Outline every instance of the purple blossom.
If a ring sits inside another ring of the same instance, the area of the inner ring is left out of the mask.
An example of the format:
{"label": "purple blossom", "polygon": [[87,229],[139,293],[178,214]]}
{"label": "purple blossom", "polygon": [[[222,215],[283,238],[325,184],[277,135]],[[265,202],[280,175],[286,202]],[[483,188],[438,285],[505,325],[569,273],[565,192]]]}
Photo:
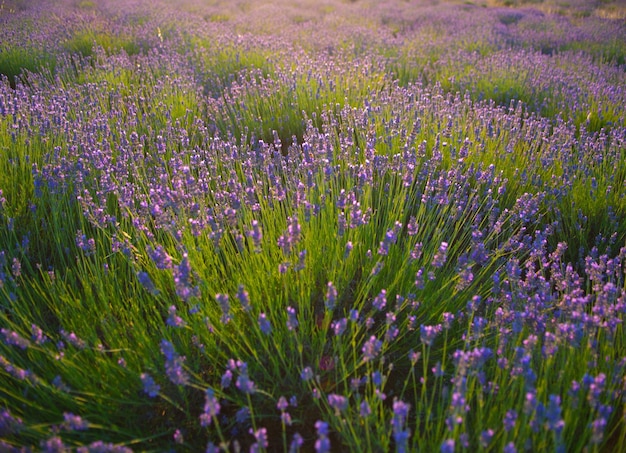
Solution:
{"label": "purple blossom", "polygon": [[143,372],[140,376],[143,386],[143,391],[150,397],[152,398],[157,397],[160,391],[160,387],[149,374]]}
{"label": "purple blossom", "polygon": [[21,264],[20,260],[16,257],[14,257],[12,261],[11,272],[14,278],[18,279],[21,275]]}
{"label": "purple blossom", "polygon": [[186,385],[189,380],[189,374],[184,370],[183,365],[185,358],[184,356],[179,356],[176,352],[172,343],[162,338],[161,343],[161,351],[165,358],[165,369],[167,377],[169,378],[171,382],[177,385]]}
{"label": "purple blossom", "polygon": [[81,350],[85,348],[86,347],[86,343],[81,339],[77,337],[77,335],[73,332],[67,332],[61,328],[60,332],[61,336],[65,339],[65,341],[74,347]]}
{"label": "purple blossom", "polygon": [[344,260],[348,258],[350,254],[353,249],[353,245],[352,242],[348,241],[345,246],[344,250],[344,254],[343,256]]}
{"label": "purple blossom", "polygon": [[331,310],[332,311],[335,307],[336,302],[337,298],[337,291],[332,282],[328,282],[327,286],[327,290],[325,300],[325,305],[327,310]]}
{"label": "purple blossom", "polygon": [[441,446],[440,451],[442,453],[454,453],[455,451],[455,440],[453,439],[447,439],[445,440],[444,440]]}
{"label": "purple blossom", "polygon": [[163,246],[157,245],[154,249],[150,246],[147,247],[147,251],[149,256],[155,264],[157,268],[163,270],[172,268],[172,259],[170,255],[166,252]]}
{"label": "purple blossom", "polygon": [[345,331],[347,327],[348,320],[346,318],[342,318],[336,321],[335,321],[331,324],[331,328],[333,329],[335,335],[337,336],[341,336]]}
{"label": "purple blossom", "polygon": [[8,409],[0,409],[0,436],[4,437],[9,435],[16,434],[23,426],[23,421],[18,417],[14,417]]}
{"label": "purple blossom", "polygon": [[288,412],[282,412],[281,415],[281,423],[285,425],[286,426],[291,426],[293,422],[291,416]]}
{"label": "purple blossom", "polygon": [[394,400],[393,405],[393,417],[391,422],[393,430],[394,439],[396,444],[396,451],[401,452],[406,452],[408,449],[408,439],[410,435],[410,429],[405,429],[405,424],[408,418],[408,414],[410,409],[410,405],[400,400]]}
{"label": "purple blossom", "polygon": [[177,315],[177,311],[176,306],[173,305],[169,307],[168,312],[168,317],[166,322],[168,326],[178,328],[183,327],[187,324],[186,323],[181,317]]}
{"label": "purple blossom", "polygon": [[367,362],[372,360],[376,358],[380,352],[382,348],[382,341],[378,340],[375,336],[371,336],[370,339],[365,342],[362,349],[363,355],[363,360]]}
{"label": "purple blossom", "polygon": [[85,256],[91,256],[95,253],[96,247],[94,238],[87,238],[85,234],[83,234],[81,230],[77,230],[75,241],[77,247],[85,253]]}
{"label": "purple blossom", "polygon": [[420,338],[422,342],[427,346],[432,346],[433,343],[436,337],[442,330],[442,324],[435,325],[420,325]]}
{"label": "purple blossom", "polygon": [[260,428],[256,431],[250,430],[250,433],[254,435],[256,442],[251,445],[250,449],[250,453],[255,453],[259,452],[268,447],[269,444],[267,434],[267,428]]}
{"label": "purple blossom", "polygon": [[382,289],[379,294],[375,297],[372,303],[374,307],[375,308],[380,311],[382,311],[385,307],[387,302],[386,295],[386,290]]}
{"label": "purple blossom", "polygon": [[21,336],[16,332],[5,328],[1,328],[0,332],[4,337],[6,344],[18,347],[22,349],[26,349],[30,346],[30,342],[26,339]]}
{"label": "purple blossom", "polygon": [[136,275],[139,282],[147,291],[153,295],[158,295],[159,291],[154,284],[150,277],[148,273],[143,271],[139,271]]}
{"label": "purple blossom", "polygon": [[239,376],[238,376],[235,384],[237,388],[241,391],[246,394],[254,394],[256,391],[256,387],[253,381],[249,377],[246,363],[241,363],[239,367]]}
{"label": "purple blossom", "polygon": [[518,415],[516,411],[514,410],[508,410],[505,415],[503,422],[505,431],[509,431],[513,429],[516,423]]}
{"label": "purple blossom", "polygon": [[284,396],[280,396],[278,401],[277,404],[277,408],[281,411],[285,411],[288,407],[289,404],[287,400]]}
{"label": "purple blossom", "polygon": [[249,312],[252,308],[250,304],[249,294],[248,293],[243,285],[239,285],[237,294],[237,298],[239,301],[242,307],[245,312]]}
{"label": "purple blossom", "polygon": [[315,449],[316,453],[328,453],[331,447],[329,438],[328,437],[328,423],[319,420],[315,423],[315,427],[317,431],[317,439],[315,443]]}
{"label": "purple blossom", "polygon": [[301,379],[304,381],[310,381],[312,378],[313,380],[314,375],[312,370],[311,367],[306,367],[302,370],[301,375]]}
{"label": "purple blossom", "polygon": [[193,286],[191,282],[192,272],[187,253],[185,253],[179,265],[173,267],[173,273],[176,290],[176,294],[184,301],[187,302],[191,297],[200,297],[200,291],[198,286]]}
{"label": "purple blossom", "polygon": [[482,448],[487,449],[489,446],[493,438],[495,433],[493,429],[487,429],[481,433],[480,440],[480,444]]}
{"label": "purple blossom", "polygon": [[62,453],[67,452],[67,448],[60,437],[56,436],[53,436],[41,444],[43,452],[48,453]]}
{"label": "purple blossom", "polygon": [[63,430],[70,431],[82,431],[88,429],[88,422],[82,419],[80,416],[71,413],[65,412],[63,414],[64,421],[61,426]]}
{"label": "purple blossom", "polygon": [[227,294],[223,294],[219,293],[215,297],[222,311],[221,322],[226,325],[232,319],[232,315],[230,312],[230,306],[229,297]]}
{"label": "purple blossom", "polygon": [[359,410],[359,416],[363,418],[365,418],[369,416],[372,412],[371,408],[365,399],[360,403]]}
{"label": "purple blossom", "polygon": [[293,436],[292,440],[289,447],[289,453],[297,453],[300,449],[302,446],[304,442],[304,440],[300,434],[296,432]]}
{"label": "purple blossom", "polygon": [[48,337],[44,334],[41,328],[34,324],[31,324],[31,338],[36,344],[41,345],[48,341]]}
{"label": "purple blossom", "polygon": [[272,331],[271,323],[270,322],[267,318],[265,313],[260,313],[258,317],[258,321],[259,327],[262,333],[266,335],[270,335]]}
{"label": "purple blossom", "polygon": [[444,265],[447,260],[447,256],[448,244],[447,242],[441,242],[440,246],[438,250],[435,254],[432,260],[431,265],[436,268],[440,268]]}
{"label": "purple blossom", "polygon": [[564,421],[561,417],[561,398],[557,395],[549,395],[549,402],[547,407],[545,413],[546,424],[548,429],[554,431],[558,435],[560,435],[565,425]]}
{"label": "purple blossom", "polygon": [[330,394],[328,397],[328,403],[330,407],[334,409],[337,416],[340,412],[344,412],[348,406],[348,399],[342,395],[334,394]]}
{"label": "purple blossom", "polygon": [[259,253],[261,252],[262,232],[260,224],[257,220],[253,220],[251,224],[252,224],[252,229],[248,232],[248,236],[252,238],[256,252]]}
{"label": "purple blossom", "polygon": [[293,331],[298,327],[299,323],[296,316],[296,312],[294,308],[288,305],[287,310],[287,323],[286,323],[288,330]]}
{"label": "purple blossom", "polygon": [[233,375],[232,371],[229,369],[224,372],[224,373],[221,378],[221,388],[225,389],[229,387],[232,381]]}
{"label": "purple blossom", "polygon": [[221,407],[218,399],[215,394],[214,390],[208,387],[205,393],[205,403],[203,412],[200,416],[200,424],[204,427],[208,427],[211,423],[214,417],[215,417],[219,414]]}

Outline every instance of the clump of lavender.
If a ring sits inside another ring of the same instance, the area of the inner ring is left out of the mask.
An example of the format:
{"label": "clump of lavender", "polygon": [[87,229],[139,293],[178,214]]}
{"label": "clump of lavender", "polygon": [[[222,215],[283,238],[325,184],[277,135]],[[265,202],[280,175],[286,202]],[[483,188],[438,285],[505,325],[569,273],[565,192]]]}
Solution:
{"label": "clump of lavender", "polygon": [[172,343],[162,338],[161,343],[161,351],[165,358],[165,371],[168,378],[174,385],[186,385],[189,381],[189,376],[183,365],[185,361],[185,357],[178,354],[175,349]]}

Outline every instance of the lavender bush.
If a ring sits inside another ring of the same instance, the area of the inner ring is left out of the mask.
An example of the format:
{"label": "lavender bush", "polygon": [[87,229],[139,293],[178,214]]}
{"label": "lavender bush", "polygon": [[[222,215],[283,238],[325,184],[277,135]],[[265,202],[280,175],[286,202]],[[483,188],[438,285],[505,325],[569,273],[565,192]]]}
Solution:
{"label": "lavender bush", "polygon": [[626,346],[623,323],[626,310],[626,104],[625,29],[616,6],[582,4],[553,11],[551,2],[463,2],[376,1],[226,2],[69,1],[41,2],[6,0],[0,4],[0,449],[4,451],[520,451],[597,452],[626,450]]}

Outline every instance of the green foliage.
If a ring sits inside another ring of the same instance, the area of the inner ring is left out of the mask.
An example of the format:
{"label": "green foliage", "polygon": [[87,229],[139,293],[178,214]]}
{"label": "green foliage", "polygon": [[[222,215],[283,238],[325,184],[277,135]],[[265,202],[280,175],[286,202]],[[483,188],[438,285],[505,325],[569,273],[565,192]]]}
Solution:
{"label": "green foliage", "polygon": [[86,30],[76,34],[70,39],[63,44],[65,49],[69,52],[79,54],[83,57],[90,57],[94,55],[94,46],[101,47],[108,54],[118,53],[123,50],[130,56],[138,54],[142,51],[141,47],[132,37],[126,36],[116,35],[109,33],[92,30]]}
{"label": "green foliage", "polygon": [[10,85],[14,88],[18,81],[27,82],[28,77],[28,73],[39,73],[43,71],[49,72],[54,71],[56,64],[56,57],[40,49],[33,49],[17,47],[9,48],[5,47],[0,49],[0,75],[6,76],[9,80]]}

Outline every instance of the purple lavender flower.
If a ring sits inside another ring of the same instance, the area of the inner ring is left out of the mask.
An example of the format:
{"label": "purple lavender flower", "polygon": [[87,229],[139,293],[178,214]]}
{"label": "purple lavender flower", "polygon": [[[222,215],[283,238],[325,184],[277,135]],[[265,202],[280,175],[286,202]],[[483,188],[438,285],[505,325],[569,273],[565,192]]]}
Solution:
{"label": "purple lavender flower", "polygon": [[256,431],[250,430],[250,433],[254,435],[256,442],[250,446],[250,453],[255,453],[259,452],[268,447],[269,443],[268,444],[267,429],[265,428],[260,428]]}
{"label": "purple lavender flower", "polygon": [[448,440],[444,440],[441,446],[440,451],[442,453],[454,453],[455,451],[455,440],[453,439],[446,439]]}
{"label": "purple lavender flower", "polygon": [[287,409],[289,404],[287,400],[284,396],[280,396],[278,401],[277,403],[277,407],[281,412],[286,410]]}
{"label": "purple lavender flower", "polygon": [[375,308],[380,311],[384,309],[386,305],[387,301],[386,296],[386,290],[382,289],[379,294],[375,297],[372,303]]}
{"label": "purple lavender flower", "polygon": [[505,431],[509,431],[514,428],[518,415],[516,411],[514,410],[508,410],[505,415],[503,422]]}
{"label": "purple lavender flower", "polygon": [[300,434],[296,432],[293,436],[292,441],[290,444],[289,449],[289,453],[297,453],[300,449],[302,446],[304,442],[304,440]]}
{"label": "purple lavender flower", "polygon": [[288,412],[284,412],[284,410],[281,414],[281,423],[282,423],[286,426],[291,426],[293,422],[293,421],[290,414]]}
{"label": "purple lavender flower", "polygon": [[21,264],[20,260],[16,257],[14,257],[12,261],[11,272],[14,278],[18,279],[21,275]]}
{"label": "purple lavender flower", "polygon": [[396,452],[406,452],[408,449],[408,441],[410,434],[410,429],[404,429],[410,408],[410,405],[400,400],[395,399],[393,403],[393,417],[391,422],[393,430],[394,439],[396,444]]}
{"label": "purple lavender flower", "polygon": [[88,422],[84,420],[80,416],[72,414],[73,413],[63,412],[64,422],[61,424],[61,428],[67,431],[82,431],[88,429]]}
{"label": "purple lavender flower", "polygon": [[140,270],[137,274],[137,278],[140,283],[147,291],[153,295],[158,295],[159,291],[154,284],[150,277],[148,273]]}
{"label": "purple lavender flower", "polygon": [[173,267],[173,273],[176,290],[176,294],[185,302],[191,298],[200,296],[200,291],[198,286],[192,286],[191,280],[192,272],[187,253],[185,253],[179,265]]}
{"label": "purple lavender flower", "polygon": [[487,449],[489,446],[493,438],[495,433],[493,429],[487,429],[481,433],[480,440],[480,444],[482,448]]}
{"label": "purple lavender flower", "polygon": [[1,328],[0,333],[4,336],[6,345],[12,345],[18,347],[22,349],[26,349],[30,346],[30,342],[26,339],[21,336],[16,332],[5,328]]}
{"label": "purple lavender flower", "polygon": [[77,230],[75,241],[76,242],[76,246],[84,252],[86,256],[92,256],[95,252],[96,247],[94,238],[87,238],[85,234],[83,234],[81,230]]}
{"label": "purple lavender flower", "polygon": [[341,412],[346,410],[348,406],[348,399],[342,395],[334,394],[329,394],[328,397],[328,403],[330,407],[334,409],[337,415]]}
{"label": "purple lavender flower", "polygon": [[337,297],[337,291],[332,282],[329,281],[327,285],[327,290],[325,300],[325,305],[327,310],[331,310],[332,311],[334,309]]}
{"label": "purple lavender flower", "polygon": [[415,261],[420,259],[422,255],[423,242],[419,242],[415,244],[410,253],[410,261]]}
{"label": "purple lavender flower", "polygon": [[335,321],[331,324],[331,328],[333,329],[335,335],[337,336],[341,336],[345,331],[347,327],[347,322],[349,321],[345,318],[342,318],[336,321]]}
{"label": "purple lavender flower", "polygon": [[57,436],[53,436],[41,444],[43,452],[48,453],[63,453],[68,451],[67,446],[63,442],[61,438]]}
{"label": "purple lavender flower", "polygon": [[77,335],[73,332],[67,332],[63,329],[61,329],[60,332],[61,336],[65,339],[66,342],[78,349],[83,349],[86,347],[86,343],[81,339],[77,337]]}
{"label": "purple lavender flower", "polygon": [[184,437],[180,429],[176,429],[173,435],[173,438],[175,443],[180,445],[184,444]]}
{"label": "purple lavender flower", "polygon": [[76,451],[78,453],[132,453],[132,450],[130,448],[101,441],[95,441],[88,445],[89,446],[78,447]]}
{"label": "purple lavender flower", "polygon": [[169,378],[171,382],[177,385],[186,385],[189,380],[189,376],[182,366],[185,360],[185,356],[179,356],[176,352],[173,345],[168,341],[162,338],[161,343],[161,351],[165,358],[165,369],[167,377]]}
{"label": "purple lavender flower", "polygon": [[256,387],[253,381],[249,377],[246,363],[242,362],[239,367],[239,376],[238,376],[235,384],[237,388],[246,394],[252,394],[256,392]]}
{"label": "purple lavender flower", "polygon": [[44,334],[41,328],[34,324],[31,324],[31,338],[36,344],[41,345],[48,341],[48,337]]}
{"label": "purple lavender flower", "polygon": [[231,316],[230,309],[229,296],[226,294],[217,293],[215,297],[222,311],[221,322],[226,325],[232,318],[232,314]]}
{"label": "purple lavender flower", "polygon": [[256,252],[259,253],[261,252],[262,232],[260,224],[257,220],[253,220],[251,224],[253,229],[248,232],[248,236],[252,238]]}
{"label": "purple lavender flower", "polygon": [[221,388],[225,389],[229,387],[232,381],[233,375],[232,371],[229,369],[224,372],[224,373],[221,378]]}
{"label": "purple lavender flower", "polygon": [[150,375],[146,373],[142,373],[140,376],[143,386],[143,390],[149,397],[153,398],[159,395],[160,387],[154,380]]}
{"label": "purple lavender flower", "polygon": [[242,307],[245,312],[249,312],[251,309],[250,301],[248,292],[245,289],[243,285],[239,285],[237,295],[237,297]]}
{"label": "purple lavender flower", "polygon": [[369,340],[365,342],[362,349],[363,355],[363,360],[367,362],[372,360],[376,358],[376,357],[380,352],[382,348],[382,341],[378,340],[375,336],[371,336]]}
{"label": "purple lavender flower", "polygon": [[258,322],[261,332],[267,335],[271,334],[272,329],[270,321],[267,318],[265,313],[260,313],[258,317]]}
{"label": "purple lavender flower", "polygon": [[155,264],[157,268],[163,270],[172,268],[172,258],[165,250],[162,245],[158,245],[154,248],[148,245],[147,250],[148,254],[152,260]]}
{"label": "purple lavender flower", "polygon": [[514,443],[512,441],[505,445],[505,446],[503,449],[503,453],[517,453],[517,450]]}
{"label": "purple lavender flower", "polygon": [[432,260],[431,265],[436,268],[440,268],[444,265],[447,260],[447,256],[448,242],[442,242],[438,250],[435,254]]}
{"label": "purple lavender flower", "polygon": [[369,405],[366,400],[363,400],[360,405],[359,408],[359,416],[363,418],[364,418],[368,417],[371,413],[372,411]]}
{"label": "purple lavender flower", "polygon": [[420,325],[420,338],[422,342],[427,346],[432,346],[433,342],[436,337],[442,330],[442,324],[435,325]]}
{"label": "purple lavender flower", "polygon": [[2,409],[0,412],[0,437],[8,436],[12,434],[16,434],[23,426],[22,420],[18,417],[14,417],[8,409]]}
{"label": "purple lavender flower", "polygon": [[345,246],[343,258],[346,259],[348,258],[350,254],[353,249],[353,245],[352,242],[348,241]]}
{"label": "purple lavender flower", "polygon": [[213,418],[217,416],[220,412],[221,406],[218,399],[215,395],[214,389],[207,388],[205,395],[205,403],[203,412],[200,416],[200,422],[201,426],[206,427],[210,425]]}
{"label": "purple lavender flower", "polygon": [[420,289],[424,289],[424,282],[423,269],[419,269],[416,273],[415,277],[415,281],[414,283],[416,288],[422,290]]}
{"label": "purple lavender flower", "polygon": [[296,316],[296,312],[294,308],[288,305],[287,310],[287,326],[288,330],[293,331],[298,327],[298,321]]}
{"label": "purple lavender flower", "polygon": [[307,381],[311,381],[309,380],[313,379],[314,375],[312,370],[311,367],[306,367],[302,370],[301,375],[301,379],[306,382]]}
{"label": "purple lavender flower", "polygon": [[178,328],[183,327],[187,324],[186,323],[181,317],[177,315],[177,311],[176,306],[173,305],[169,307],[168,312],[168,317],[166,322],[168,326]]}
{"label": "purple lavender flower", "polygon": [[315,449],[316,453],[329,453],[331,445],[328,436],[328,423],[318,420],[315,424],[315,429],[316,427],[318,437],[315,443]]}
{"label": "purple lavender flower", "polygon": [[548,429],[554,431],[558,435],[560,435],[565,425],[564,421],[561,417],[561,401],[560,396],[556,395],[549,395],[549,402],[545,412],[546,426],[547,424]]}

